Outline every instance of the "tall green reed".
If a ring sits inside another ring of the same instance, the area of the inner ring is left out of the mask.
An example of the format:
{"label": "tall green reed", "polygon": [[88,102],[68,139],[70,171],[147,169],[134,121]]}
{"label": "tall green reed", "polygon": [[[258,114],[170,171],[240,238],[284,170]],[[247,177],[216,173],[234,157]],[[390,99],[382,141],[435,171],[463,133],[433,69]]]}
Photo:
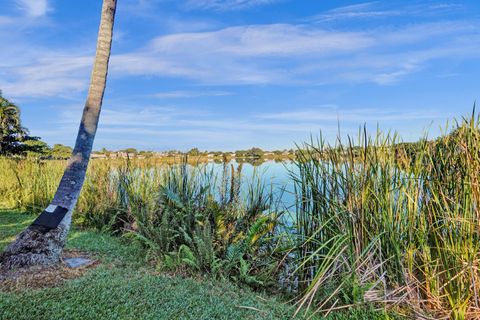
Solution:
{"label": "tall green reed", "polygon": [[365,130],[360,132],[356,140],[349,138],[345,143],[338,140],[332,147],[321,138],[302,146],[297,153],[296,168],[292,173],[297,200],[293,239],[294,243],[295,271],[291,279],[292,284],[302,295],[299,307],[316,306],[317,310],[327,309],[342,303],[363,303],[367,301],[407,301],[418,314],[441,316],[462,319],[478,316],[478,268],[479,236],[478,219],[479,209],[480,135],[478,119],[473,116],[454,125],[453,131],[429,143],[426,139],[416,144],[413,156],[411,148],[401,142],[396,134],[377,134],[372,137]]}

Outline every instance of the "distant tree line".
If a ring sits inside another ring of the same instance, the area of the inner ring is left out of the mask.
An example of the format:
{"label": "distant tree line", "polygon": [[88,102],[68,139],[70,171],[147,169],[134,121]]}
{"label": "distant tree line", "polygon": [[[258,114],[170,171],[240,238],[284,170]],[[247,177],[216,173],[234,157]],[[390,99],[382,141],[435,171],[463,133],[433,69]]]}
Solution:
{"label": "distant tree line", "polygon": [[137,156],[143,156],[148,157],[157,155],[174,156],[186,155],[192,157],[203,157],[212,156],[216,158],[228,157],[229,158],[234,155],[238,158],[261,158],[265,156],[279,157],[294,153],[293,149],[287,150],[283,150],[265,151],[260,148],[255,147],[245,150],[238,150],[233,152],[215,151],[209,151],[205,150],[203,151],[196,147],[184,152],[177,150],[172,150],[160,152],[146,151],[139,151],[134,148],[127,148],[114,151],[103,148],[97,151],[94,151],[95,154],[102,154],[109,157],[113,154],[120,154],[122,153]]}
{"label": "distant tree line", "polygon": [[[19,156],[32,158],[51,159],[68,159],[72,152],[72,148],[61,144],[54,144],[52,148],[38,137],[30,135],[28,129],[22,126],[20,116],[20,108],[2,96],[0,90],[0,156]],[[172,150],[163,152],[162,155],[171,156],[187,155],[193,157],[203,157],[212,156],[216,158],[231,158],[233,153],[237,159],[261,159],[268,156],[270,158],[282,158],[286,156],[294,156],[298,157],[299,153],[303,153],[303,149],[291,150],[283,150],[265,151],[260,148],[255,147],[245,150],[238,150],[234,152],[210,151],[202,151],[195,147],[186,152]],[[416,154],[422,149],[425,143],[429,144],[433,143],[421,140],[417,142],[405,142],[396,144],[393,148],[399,157],[406,156],[411,159],[414,159]],[[103,148],[99,151],[95,151],[96,154],[102,154],[109,157],[123,153],[124,154],[149,158],[157,154],[152,151],[139,151],[135,148],[128,148],[116,151],[111,151]],[[360,157],[363,153],[363,147],[357,146],[348,147],[353,152],[343,149],[342,151],[355,157]],[[328,148],[323,151],[327,152]]]}

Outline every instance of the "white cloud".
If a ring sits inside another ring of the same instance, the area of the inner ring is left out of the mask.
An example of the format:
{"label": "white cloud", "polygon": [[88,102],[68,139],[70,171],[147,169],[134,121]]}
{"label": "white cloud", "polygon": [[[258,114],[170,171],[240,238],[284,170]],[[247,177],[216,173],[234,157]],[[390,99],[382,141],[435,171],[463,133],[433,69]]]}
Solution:
{"label": "white cloud", "polygon": [[[210,31],[177,33],[155,37],[139,49],[112,56],[110,74],[113,78],[137,76],[174,77],[190,80],[196,84],[209,85],[231,85],[286,84],[313,85],[337,83],[375,83],[381,85],[395,84],[411,74],[423,70],[427,70],[434,59],[466,59],[480,57],[480,46],[479,23],[475,21],[446,21],[403,24],[359,29],[352,27],[348,32],[333,28],[324,28],[317,24],[273,24],[236,26]],[[28,41],[5,29],[0,32],[0,41],[10,44],[11,49],[0,51],[0,88],[14,97],[40,97],[77,94],[87,88],[93,54],[82,52],[76,48],[53,49],[33,46]],[[189,98],[193,97],[223,95],[221,91],[178,91],[158,93],[156,98]],[[376,11],[377,1],[331,10],[335,13]],[[45,3],[44,8],[48,8],[46,1],[21,1],[27,3]],[[435,9],[451,8],[445,5]]]}
{"label": "white cloud", "polygon": [[434,110],[424,110],[417,112],[408,111],[386,110],[383,108],[368,108],[342,109],[335,106],[323,106],[315,109],[307,109],[288,112],[282,112],[256,115],[260,119],[286,121],[288,122],[293,121],[325,121],[329,122],[338,120],[342,123],[343,121],[360,123],[368,121],[378,121],[382,122],[387,121],[429,119],[444,118],[448,116],[443,113],[440,113]]}
{"label": "white cloud", "polygon": [[92,65],[93,57],[88,55],[80,55],[71,53],[45,52],[35,52],[41,55],[37,58],[27,57],[21,59],[13,65],[6,67],[0,67],[0,74],[7,74],[0,79],[0,88],[10,96],[17,97],[44,97],[62,95],[71,95],[85,90],[88,86],[88,76]]}
{"label": "white cloud", "polygon": [[[316,135],[321,131],[327,140],[332,141],[339,134],[337,120],[341,123],[341,136],[358,134],[358,127],[367,122],[369,130],[375,131],[377,122],[385,124],[394,121],[410,121],[410,130],[406,137],[410,139],[418,139],[421,135],[426,119],[443,119],[450,116],[436,110],[412,111],[402,111],[377,108],[344,109],[333,105],[295,111],[259,114],[244,114],[238,117],[230,117],[214,118],[202,109],[186,109],[174,107],[157,107],[135,108],[116,106],[114,110],[106,107],[102,112],[96,145],[100,147],[106,144],[110,147],[122,148],[134,145],[143,146],[148,149],[157,148],[176,148],[187,149],[194,146],[211,150],[216,148],[226,150],[226,146],[235,146],[230,149],[247,148],[269,140],[265,148],[272,148],[272,143],[285,147],[293,147],[294,141],[305,141],[311,134]],[[62,120],[55,131],[48,132],[42,129],[31,131],[54,140],[61,136],[73,136],[81,114],[80,105],[62,113]],[[112,136],[128,137],[128,139],[108,139]],[[265,141],[259,137],[269,137]]]}
{"label": "white cloud", "polygon": [[[246,84],[279,83],[291,81],[291,70],[297,62],[307,63],[313,59],[320,59],[325,56],[350,52],[371,46],[373,39],[362,33],[352,32],[340,32],[319,30],[300,25],[275,24],[271,25],[256,25],[226,28],[210,32],[182,33],[158,37],[153,40],[146,46],[136,52],[112,56],[112,74],[172,76],[190,78],[206,83],[219,84]],[[287,61],[292,61],[290,68]]]}
{"label": "white cloud", "polygon": [[14,20],[10,17],[4,16],[0,16],[0,25],[4,25],[12,23]]}
{"label": "white cloud", "polygon": [[[157,37],[136,51],[112,56],[110,72],[111,77],[151,76],[183,78],[203,85],[290,84],[373,83],[384,85],[394,84],[413,73],[428,69],[429,63],[436,59],[466,59],[480,57],[480,39],[478,22],[446,22],[422,23],[405,26],[366,30],[359,32],[344,32],[323,29],[316,25],[277,24],[240,26],[221,29],[215,31],[180,33]],[[19,40],[7,31],[0,32],[0,40],[11,44],[12,50],[0,51],[0,88],[8,95],[17,98],[59,96],[73,96],[87,89],[93,54],[85,50],[61,49],[57,50],[29,45],[27,40]],[[158,92],[156,98],[186,98],[227,95],[227,92],[213,90]]]}
{"label": "white cloud", "polygon": [[372,1],[373,2],[368,2],[340,7],[325,12],[308,19],[311,21],[332,23],[345,20],[362,19],[389,18],[397,16],[414,16],[418,17],[435,16],[446,14],[451,15],[464,8],[461,4],[445,3],[432,4],[426,3],[421,3],[410,5],[398,6],[393,10],[388,2]]}
{"label": "white cloud", "polygon": [[[300,133],[320,130],[319,118],[293,118],[289,121],[276,121],[280,120],[289,120],[274,115],[270,117],[247,114],[235,118],[231,117],[214,118],[205,108],[180,108],[173,106],[128,107],[116,105],[114,110],[108,106],[108,101],[102,111],[99,132],[134,133],[138,135],[142,132],[147,132],[151,135],[165,135],[173,131],[177,132],[184,131],[190,132],[209,131],[224,133],[230,132],[247,133],[280,134],[294,132]],[[62,108],[61,118],[58,123],[67,127],[71,127],[77,124],[80,118],[82,104]],[[322,127],[327,127],[335,129],[335,125],[330,127],[323,122]]]}
{"label": "white cloud", "polygon": [[214,10],[220,11],[237,10],[258,6],[270,4],[280,1],[278,0],[188,0],[185,6],[188,9]]}
{"label": "white cloud", "polygon": [[359,32],[345,32],[323,29],[315,25],[272,24],[231,27],[209,32],[180,33],[157,37],[145,46],[135,52],[112,56],[112,74],[187,78],[204,84],[219,85],[252,84],[293,84],[357,83],[371,82],[383,85],[392,84],[411,74],[427,67],[430,62],[436,59],[453,59],[478,57],[480,53],[480,37],[477,31],[479,26],[478,22],[445,22],[419,23],[411,25],[376,28]]}
{"label": "white cloud", "polygon": [[150,48],[156,53],[182,52],[187,50],[191,47],[213,54],[217,53],[230,55],[256,57],[271,56],[309,55],[345,51],[350,51],[371,45],[371,40],[365,34],[358,32],[339,32],[316,29],[301,25],[281,24],[271,24],[269,25],[253,25],[227,28],[211,32],[183,33],[159,37],[152,41]]}
{"label": "white cloud", "polygon": [[326,22],[331,21],[348,19],[361,18],[377,18],[382,17],[397,16],[403,13],[401,10],[390,10],[392,9],[384,10],[378,9],[377,7],[379,3],[376,1],[374,2],[369,2],[341,7],[333,9],[319,15],[315,16],[312,20],[317,20]]}
{"label": "white cloud", "polygon": [[[147,134],[151,136],[159,136],[168,135],[175,136],[172,132],[181,133],[203,132],[207,131],[215,132],[219,135],[233,132],[240,134],[288,136],[292,134],[305,134],[317,132],[321,129],[326,132],[335,133],[337,129],[336,121],[346,124],[348,129],[356,130],[358,126],[366,122],[373,124],[377,122],[402,121],[409,121],[429,119],[441,119],[452,116],[435,110],[409,111],[390,110],[383,108],[368,108],[346,109],[331,105],[289,112],[277,112],[261,114],[244,114],[239,117],[228,117],[216,118],[202,108],[179,108],[174,106],[128,107],[116,105],[114,109],[108,107],[108,102],[102,111],[99,132],[110,133],[125,133],[137,135]],[[81,104],[63,110],[59,124],[71,127],[78,123],[81,113]]]}
{"label": "white cloud", "polygon": [[19,7],[20,8],[25,11],[27,15],[34,17],[39,17],[45,15],[49,9],[48,2],[48,0],[16,0],[17,3]]}
{"label": "white cloud", "polygon": [[201,97],[224,96],[228,96],[233,94],[233,93],[226,91],[172,91],[168,92],[162,92],[152,95],[156,98],[164,99],[181,98],[190,98]]}

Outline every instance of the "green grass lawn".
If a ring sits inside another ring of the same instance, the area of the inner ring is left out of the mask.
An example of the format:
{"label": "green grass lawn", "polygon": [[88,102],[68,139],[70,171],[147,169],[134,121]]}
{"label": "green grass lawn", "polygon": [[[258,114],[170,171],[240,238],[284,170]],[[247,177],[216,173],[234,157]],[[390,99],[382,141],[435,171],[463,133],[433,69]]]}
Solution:
{"label": "green grass lawn", "polygon": [[[0,292],[0,319],[291,319],[295,308],[276,299],[227,282],[209,279],[194,279],[157,274],[145,263],[140,249],[117,238],[90,231],[73,230],[69,236],[68,248],[89,252],[101,261],[97,267],[89,269],[83,276],[55,288],[31,289],[18,292]],[[0,251],[13,239],[15,235],[33,220],[33,216],[18,212],[0,211]],[[327,319],[334,320],[377,319],[392,319],[382,313],[360,309],[331,314]]]}

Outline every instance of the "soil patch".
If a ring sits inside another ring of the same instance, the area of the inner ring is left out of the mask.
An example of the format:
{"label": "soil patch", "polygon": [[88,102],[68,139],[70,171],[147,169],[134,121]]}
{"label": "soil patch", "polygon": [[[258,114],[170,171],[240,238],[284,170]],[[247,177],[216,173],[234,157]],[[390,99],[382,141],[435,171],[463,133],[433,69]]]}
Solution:
{"label": "soil patch", "polygon": [[[33,267],[26,269],[7,271],[0,271],[0,291],[12,292],[13,291],[21,291],[31,289],[37,289],[60,286],[67,281],[81,277],[88,269],[95,268],[99,262],[87,253],[75,250],[65,250],[62,256],[62,261],[58,265],[47,267]],[[91,259],[92,263],[87,264],[83,266],[72,268],[67,265],[63,260],[72,258],[82,258]]]}

